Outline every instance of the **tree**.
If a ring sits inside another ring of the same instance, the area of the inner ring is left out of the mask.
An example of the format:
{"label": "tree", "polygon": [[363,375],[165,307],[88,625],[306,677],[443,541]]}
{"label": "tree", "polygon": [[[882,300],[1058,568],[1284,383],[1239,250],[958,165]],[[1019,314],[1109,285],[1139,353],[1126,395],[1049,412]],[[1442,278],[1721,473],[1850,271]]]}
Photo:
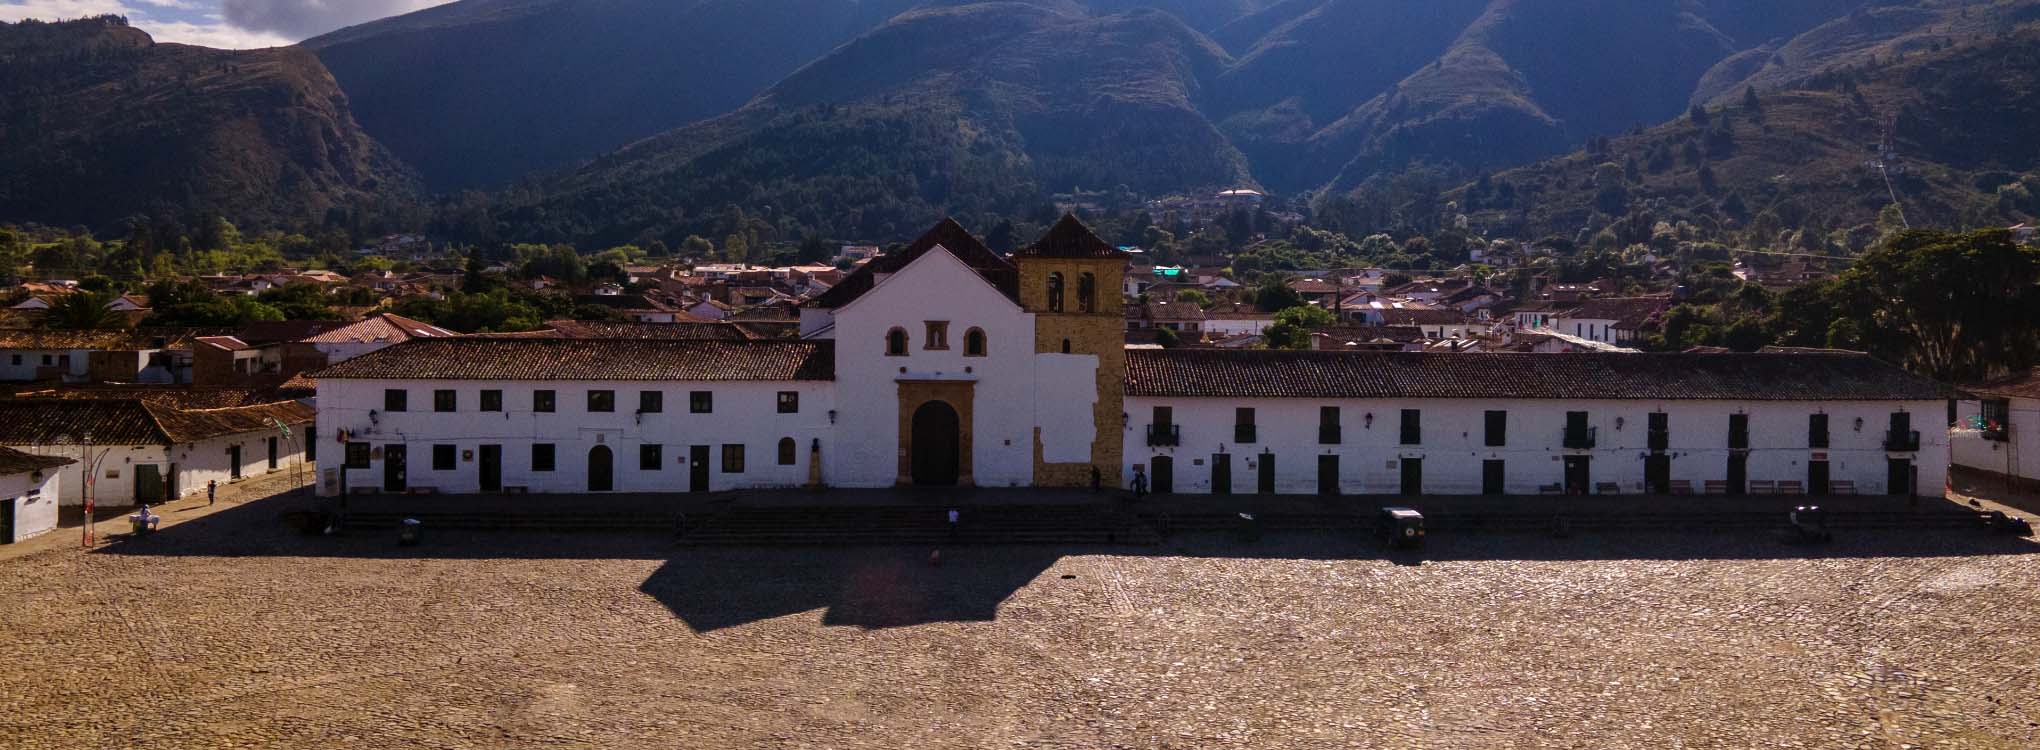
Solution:
{"label": "tree", "polygon": [[1871,352],[1903,363],[1915,372],[1947,382],[1961,382],[1988,377],[2031,365],[2040,354],[2040,249],[2019,245],[2005,229],[1984,229],[1965,233],[1919,230],[1903,231],[1889,242],[1866,253],[1836,280],[1835,298],[1845,304],[1844,315],[1855,322]]}
{"label": "tree", "polygon": [[106,307],[113,298],[111,294],[94,292],[79,292],[67,295],[53,303],[42,317],[41,324],[46,328],[66,330],[91,330],[120,328],[125,322],[125,316]]}
{"label": "tree", "polygon": [[1180,345],[1180,338],[1175,331],[1165,328],[1158,328],[1156,331],[1156,343],[1164,348],[1174,348]]}
{"label": "tree", "polygon": [[1309,347],[1311,334],[1336,324],[1337,318],[1330,312],[1314,305],[1299,305],[1276,312],[1274,323],[1263,333],[1270,348],[1305,349]]}
{"label": "tree", "polygon": [[1175,302],[1182,304],[1190,304],[1202,307],[1209,307],[1212,303],[1212,299],[1202,291],[1195,289],[1187,289],[1176,293]]}
{"label": "tree", "polygon": [[1255,293],[1254,300],[1256,307],[1263,312],[1277,312],[1304,304],[1300,295],[1288,286],[1288,279],[1283,274],[1263,274]]}
{"label": "tree", "polygon": [[681,251],[683,256],[697,261],[710,258],[715,253],[715,248],[712,242],[698,235],[690,235],[682,242]]}
{"label": "tree", "polygon": [[1756,91],[1753,86],[1746,86],[1743,98],[1743,107],[1750,112],[1753,118],[1761,119],[1762,115],[1762,106],[1761,101]]}

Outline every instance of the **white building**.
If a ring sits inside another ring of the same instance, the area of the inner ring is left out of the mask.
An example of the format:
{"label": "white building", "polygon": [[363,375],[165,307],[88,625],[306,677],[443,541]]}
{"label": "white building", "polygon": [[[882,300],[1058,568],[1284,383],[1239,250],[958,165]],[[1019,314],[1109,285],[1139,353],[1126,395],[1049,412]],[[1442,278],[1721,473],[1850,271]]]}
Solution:
{"label": "white building", "polygon": [[2028,448],[2035,440],[2036,425],[2040,425],[2040,368],[1993,380],[1963,389],[1976,398],[1957,402],[1957,429],[1951,438],[1951,460],[1954,465],[2009,479],[2025,487],[2040,481],[2040,451]]}
{"label": "white building", "polygon": [[51,456],[40,456],[0,447],[0,544],[16,543],[55,529],[59,519],[58,504],[60,473],[55,469],[73,463],[73,459]]}
{"label": "white building", "polygon": [[1944,411],[1940,387],[1860,354],[1435,354],[1174,350],[1130,352],[1126,402],[1133,428],[1128,432],[1127,473],[1143,468],[1157,492],[1365,494],[1662,494],[1676,492],[1735,494],[1751,491],[1851,491],[1862,494],[1938,494],[1945,478],[1946,433],[1934,428]]}
{"label": "white building", "polygon": [[900,253],[878,256],[801,309],[803,342],[491,337],[413,340],[318,372],[322,448],[348,460],[321,476],[320,492],[430,489],[440,492],[681,492],[812,485],[1083,486],[1092,478],[1122,486],[1146,471],[1157,488],[1179,492],[1476,493],[1939,492],[1946,467],[1947,439],[1934,425],[1944,396],[1939,386],[1862,355],[1833,353],[1610,355],[1129,350],[1123,344],[1123,255],[1068,218],[1009,261],[991,252],[959,226],[947,221]]}
{"label": "white building", "polygon": [[[59,470],[62,505],[81,505],[88,487],[99,506],[116,507],[201,493],[209,480],[225,484],[260,475],[297,469],[306,458],[301,449],[314,416],[312,408],[296,401],[212,409],[182,408],[166,399],[109,398],[54,399],[26,398],[0,400],[0,445],[37,455],[76,461]],[[291,428],[292,436],[284,437],[277,424]]]}

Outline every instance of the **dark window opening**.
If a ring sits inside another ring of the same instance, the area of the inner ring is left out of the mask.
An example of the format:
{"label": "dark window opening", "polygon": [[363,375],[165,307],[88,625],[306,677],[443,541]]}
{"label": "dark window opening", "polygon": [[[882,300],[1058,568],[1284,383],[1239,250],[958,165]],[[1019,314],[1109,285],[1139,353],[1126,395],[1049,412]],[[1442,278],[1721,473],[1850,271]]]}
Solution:
{"label": "dark window opening", "polygon": [[481,390],[479,400],[479,410],[485,412],[503,412],[503,392],[499,390]]}
{"label": "dark window opening", "polygon": [[1507,412],[1503,410],[1491,410],[1485,412],[1485,436],[1484,445],[1492,447],[1506,446]]}
{"label": "dark window opening", "polygon": [[590,390],[587,395],[587,412],[615,412],[615,392],[611,390]]}
{"label": "dark window opening", "polygon": [[639,454],[639,470],[644,471],[656,471],[662,469],[663,462],[662,457],[662,446],[653,444],[640,445]]}
{"label": "dark window opening", "polygon": [[457,447],[453,445],[440,444],[433,446],[432,456],[433,470],[438,471],[449,471],[457,468]]}
{"label": "dark window opening", "polygon": [[532,444],[531,469],[535,472],[551,472],[555,470],[555,446],[551,444]]}
{"label": "dark window opening", "polygon": [[796,463],[797,451],[797,445],[793,438],[785,437],[778,442],[777,449],[778,464],[782,466],[791,466]]}
{"label": "dark window opening", "polygon": [[1422,441],[1421,420],[1421,411],[1416,409],[1403,409],[1400,415],[1400,445],[1420,445]]}
{"label": "dark window opening", "polygon": [[643,413],[663,413],[663,391],[641,391],[638,412]]}
{"label": "dark window opening", "polygon": [[407,412],[408,391],[401,389],[385,389],[384,410],[388,412]]}
{"label": "dark window opening", "polygon": [[745,469],[745,446],[741,444],[724,444],[722,448],[722,473],[743,473]]}
{"label": "dark window opening", "polygon": [[448,388],[434,391],[434,412],[447,413],[456,411],[457,405],[457,392]]}
{"label": "dark window opening", "polygon": [[533,411],[537,413],[551,413],[556,411],[556,392],[552,390],[536,390],[533,397]]}
{"label": "dark window opening", "polygon": [[713,413],[713,392],[707,391],[691,391],[690,396],[690,413],[701,414]]}

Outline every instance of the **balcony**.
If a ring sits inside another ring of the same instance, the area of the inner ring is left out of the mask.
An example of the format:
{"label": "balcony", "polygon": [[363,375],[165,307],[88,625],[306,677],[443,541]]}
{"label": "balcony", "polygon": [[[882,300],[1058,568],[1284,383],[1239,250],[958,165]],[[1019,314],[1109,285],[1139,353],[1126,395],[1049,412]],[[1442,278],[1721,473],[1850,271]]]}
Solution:
{"label": "balcony", "polygon": [[1918,452],[1920,443],[1920,431],[1887,431],[1884,443],[1884,449],[1888,452]]}
{"label": "balcony", "polygon": [[1996,442],[2009,442],[2009,429],[2005,427],[1986,427],[1981,433],[1984,440]]}
{"label": "balcony", "polygon": [[1252,443],[1257,442],[1257,433],[1256,426],[1252,424],[1236,424],[1233,436],[1233,442],[1238,443]]}
{"label": "balcony", "polygon": [[1596,446],[1598,428],[1593,427],[1577,428],[1569,427],[1563,430],[1562,444],[1565,449],[1592,449]]}
{"label": "balcony", "polygon": [[1648,431],[1647,440],[1647,449],[1653,451],[1663,451],[1668,449],[1669,439],[1669,433],[1668,429],[1654,429]]}
{"label": "balcony", "polygon": [[1318,432],[1318,443],[1324,445],[1337,445],[1342,443],[1342,428],[1338,425],[1321,425]]}
{"label": "balcony", "polygon": [[1151,447],[1175,447],[1181,445],[1180,426],[1171,424],[1162,424],[1160,425],[1149,425],[1147,432],[1147,445]]}

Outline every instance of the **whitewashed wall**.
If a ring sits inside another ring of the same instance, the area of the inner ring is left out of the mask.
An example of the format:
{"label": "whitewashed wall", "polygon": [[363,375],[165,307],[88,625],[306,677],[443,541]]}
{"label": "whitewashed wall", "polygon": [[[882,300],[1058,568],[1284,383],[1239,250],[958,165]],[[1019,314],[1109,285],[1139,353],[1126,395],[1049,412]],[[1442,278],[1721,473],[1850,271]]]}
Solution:
{"label": "whitewashed wall", "polygon": [[[1951,439],[1952,463],[1960,466],[2029,479],[2040,479],[2040,449],[2034,441],[2040,430],[2040,400],[2019,398],[2010,400],[2010,442],[1986,440],[1976,431],[1966,431]],[[1981,404],[1977,401],[1960,401],[1957,407],[1958,424],[1966,425],[1981,412]]]}
{"label": "whitewashed wall", "polygon": [[[1033,317],[948,252],[935,249],[880,281],[877,287],[836,311],[834,333],[841,450],[825,453],[832,485],[846,487],[890,487],[898,482],[899,450],[899,379],[972,381],[975,391],[972,472],[977,486],[1024,486],[1032,483],[1032,433],[1037,421],[1035,334]],[[949,350],[931,351],[924,349],[925,321],[949,321]],[[986,331],[987,357],[963,357],[964,334],[973,326]],[[886,332],[896,326],[907,331],[910,344],[907,357],[884,355]],[[1069,385],[1092,394],[1067,391],[1070,400],[1095,401],[1095,382]]]}
{"label": "whitewashed wall", "polygon": [[[616,492],[684,492],[689,489],[689,446],[710,445],[710,490],[800,486],[808,480],[812,442],[822,440],[826,467],[830,410],[836,408],[829,383],[801,382],[702,383],[673,381],[373,381],[322,379],[319,384],[319,447],[327,468],[338,470],[346,455],[336,436],[347,429],[356,441],[382,447],[395,443],[407,445],[408,485],[452,493],[478,493],[481,485],[480,445],[503,445],[503,484],[538,493],[587,492],[589,453],[599,444],[612,450]],[[368,468],[349,470],[349,487],[378,487],[384,482],[384,463],[379,457]],[[555,471],[532,471],[532,444],[555,444]],[[432,445],[454,444],[458,461],[452,471],[434,470]],[[723,445],[745,445],[744,472],[723,472]],[[588,391],[614,390],[616,412],[587,411]],[[398,413],[382,412],[387,387],[408,391],[408,411]],[[661,468],[651,471],[639,469],[640,445],[662,445]],[[638,416],[640,392],[652,390],[663,393],[663,411]],[[534,392],[543,388],[556,392],[556,412],[538,414],[532,410]],[[446,388],[457,391],[457,411],[434,413],[434,391]],[[480,391],[503,390],[504,412],[480,412]],[[777,464],[779,440],[788,436],[797,441],[796,462],[791,467]],[[713,392],[713,413],[690,414],[690,392]],[[783,390],[800,393],[798,414],[777,414],[777,394]],[[319,493],[330,495],[339,491],[336,483],[319,482]]]}
{"label": "whitewashed wall", "polygon": [[58,526],[58,508],[62,474],[57,471],[44,471],[40,481],[34,479],[32,472],[0,476],[0,503],[12,503],[14,511],[13,532],[11,537],[0,542],[20,542],[53,530]]}
{"label": "whitewashed wall", "polygon": [[[92,446],[89,453],[96,472],[92,488],[97,503],[105,508],[134,505],[138,466],[155,465],[168,482],[174,465],[175,488],[180,496],[202,495],[208,480],[225,485],[234,482],[229,446],[241,445],[241,480],[290,470],[304,459],[300,445],[305,436],[301,428],[292,429],[297,440],[284,440],[272,429],[165,447],[161,445]],[[38,455],[56,455],[79,461],[59,469],[62,506],[82,506],[85,488],[86,452],[76,445],[9,446]],[[273,436],[279,436],[277,468],[272,471],[268,466],[266,440]]]}
{"label": "whitewashed wall", "polygon": [[[60,357],[70,356],[69,365],[61,370],[69,378],[81,378],[88,373],[89,358],[85,350],[24,350],[0,350],[0,380],[11,381],[32,381],[36,379],[39,369],[43,367],[43,359],[46,355],[50,361],[49,367],[59,367]],[[20,357],[20,364],[13,363],[16,356]]]}
{"label": "whitewashed wall", "polygon": [[[1948,454],[1943,402],[1494,401],[1461,400],[1165,399],[1129,396],[1123,483],[1131,481],[1133,466],[1150,464],[1154,455],[1174,456],[1174,490],[1183,493],[1211,492],[1211,455],[1224,451],[1232,454],[1232,492],[1254,493],[1260,454],[1275,454],[1278,494],[1316,494],[1318,454],[1340,455],[1340,491],[1346,494],[1394,494],[1400,490],[1400,458],[1424,458],[1423,488],[1427,494],[1479,494],[1482,488],[1482,461],[1503,459],[1507,494],[1536,494],[1541,486],[1563,483],[1563,455],[1591,456],[1589,483],[1616,482],[1624,493],[1642,493],[1650,411],[1669,414],[1671,480],[1687,480],[1698,493],[1706,481],[1727,479],[1729,413],[1749,413],[1751,443],[1746,477],[1752,481],[1805,481],[1813,450],[1807,447],[1808,414],[1829,413],[1829,478],[1855,482],[1859,495],[1886,492],[1885,432],[1892,411],[1909,411],[1922,443],[1915,457],[1920,495],[1942,494]],[[1598,428],[1597,448],[1585,452],[1562,449],[1566,412],[1588,411],[1590,426]],[[1156,405],[1172,406],[1183,444],[1175,448],[1146,446],[1146,435]],[[1337,445],[1318,444],[1319,407],[1331,405],[1342,407],[1342,443]],[[1492,409],[1508,411],[1507,447],[1485,447],[1485,411]],[[1422,446],[1400,446],[1400,412],[1407,407],[1422,410]],[[1236,407],[1256,408],[1257,443],[1233,443]]]}

